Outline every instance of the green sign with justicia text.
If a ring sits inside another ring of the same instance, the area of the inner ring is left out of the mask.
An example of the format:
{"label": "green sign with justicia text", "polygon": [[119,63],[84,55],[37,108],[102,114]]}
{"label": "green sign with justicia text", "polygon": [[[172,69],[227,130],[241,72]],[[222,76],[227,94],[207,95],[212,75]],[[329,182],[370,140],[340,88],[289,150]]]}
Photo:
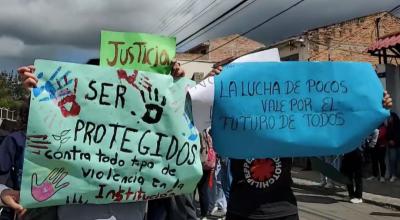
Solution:
{"label": "green sign with justicia text", "polygon": [[169,74],[171,70],[171,61],[174,60],[176,51],[176,41],[175,37],[168,37],[142,33],[117,32],[105,31],[101,31],[100,62],[100,66],[119,67],[148,71],[165,74]]}

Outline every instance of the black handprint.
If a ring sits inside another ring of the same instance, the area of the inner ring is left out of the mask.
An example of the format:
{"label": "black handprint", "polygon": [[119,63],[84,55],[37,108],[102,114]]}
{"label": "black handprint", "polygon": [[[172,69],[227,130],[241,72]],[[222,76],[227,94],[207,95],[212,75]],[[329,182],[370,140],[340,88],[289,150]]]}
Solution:
{"label": "black handprint", "polygon": [[[154,91],[154,103],[146,103],[145,95],[143,90],[140,90],[141,95],[143,101],[145,105],[146,111],[142,118],[143,121],[149,124],[153,124],[159,122],[162,116],[163,111],[163,107],[164,107],[166,103],[166,99],[164,95],[162,98],[161,103],[157,103],[159,102],[159,97],[158,90],[157,87]],[[149,95],[149,102],[153,101],[152,96],[152,91],[150,86],[149,88],[147,88]]]}

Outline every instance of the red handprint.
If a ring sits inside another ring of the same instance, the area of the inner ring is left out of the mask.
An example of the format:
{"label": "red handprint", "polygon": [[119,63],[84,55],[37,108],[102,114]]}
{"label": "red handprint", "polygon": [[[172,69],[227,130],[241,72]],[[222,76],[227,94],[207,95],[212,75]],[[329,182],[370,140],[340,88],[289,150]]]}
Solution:
{"label": "red handprint", "polygon": [[59,183],[68,175],[68,171],[67,173],[64,168],[54,168],[49,174],[43,181],[40,185],[38,185],[37,180],[37,174],[33,173],[32,177],[31,188],[31,192],[32,196],[36,201],[41,202],[48,200],[50,198],[56,193],[60,190],[68,186],[70,182],[66,182],[60,185]]}
{"label": "red handprint", "polygon": [[138,78],[139,74],[137,70],[133,70],[135,71],[130,75],[127,74],[125,70],[121,69],[119,69],[118,71],[117,69],[118,78],[121,80],[125,80],[132,86],[139,91],[142,89],[138,87],[140,86],[139,85],[146,89],[147,91],[152,86],[149,78],[145,76],[141,78]]}
{"label": "red handprint", "polygon": [[[58,103],[59,109],[60,107],[61,112],[64,117],[72,116],[76,116],[79,115],[81,107],[80,106],[76,101],[76,91],[78,80],[79,79],[75,79],[74,82],[74,89],[73,93],[70,94],[61,99]],[[69,102],[71,105],[70,109],[68,110],[66,107],[66,106]]]}

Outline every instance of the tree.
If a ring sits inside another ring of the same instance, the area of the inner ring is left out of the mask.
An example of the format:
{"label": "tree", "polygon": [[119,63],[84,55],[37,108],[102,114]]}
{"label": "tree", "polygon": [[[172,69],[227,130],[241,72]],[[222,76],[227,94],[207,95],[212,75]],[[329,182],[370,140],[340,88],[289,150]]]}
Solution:
{"label": "tree", "polygon": [[0,107],[7,108],[11,110],[17,110],[22,105],[24,97],[28,94],[26,90],[24,89],[18,75],[11,73],[2,72],[1,74],[0,72]]}

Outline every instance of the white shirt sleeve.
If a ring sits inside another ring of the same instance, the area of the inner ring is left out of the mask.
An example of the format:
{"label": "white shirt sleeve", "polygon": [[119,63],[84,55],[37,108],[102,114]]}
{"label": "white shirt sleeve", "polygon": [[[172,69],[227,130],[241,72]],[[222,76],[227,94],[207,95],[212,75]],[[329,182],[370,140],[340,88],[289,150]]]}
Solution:
{"label": "white shirt sleeve", "polygon": [[[1,194],[5,189],[9,189],[6,185],[0,184],[0,196]],[[5,206],[5,204],[3,204],[3,202],[0,197],[0,207]]]}
{"label": "white shirt sleeve", "polygon": [[370,140],[369,145],[370,148],[374,148],[376,146],[379,135],[379,129],[375,129],[372,135]]}

